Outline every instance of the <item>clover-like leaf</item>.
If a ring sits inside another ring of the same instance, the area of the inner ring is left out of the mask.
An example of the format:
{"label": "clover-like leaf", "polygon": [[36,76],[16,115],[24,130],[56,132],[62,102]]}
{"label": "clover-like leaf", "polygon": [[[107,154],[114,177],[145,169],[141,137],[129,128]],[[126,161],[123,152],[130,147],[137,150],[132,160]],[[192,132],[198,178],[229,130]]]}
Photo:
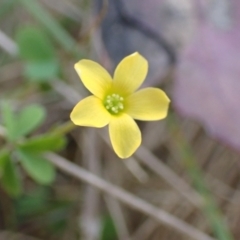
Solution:
{"label": "clover-like leaf", "polygon": [[55,50],[47,35],[36,26],[26,26],[19,29],[17,33],[16,39],[19,49],[20,56],[22,57],[25,62],[25,72],[28,77],[36,81],[47,81],[57,75],[59,68],[59,64],[56,55]]}
{"label": "clover-like leaf", "polygon": [[58,62],[54,61],[56,60],[48,59],[50,60],[42,61],[33,61],[26,64],[25,68],[25,72],[27,76],[35,81],[41,82],[45,79],[53,78],[55,77],[59,67]]}
{"label": "clover-like leaf", "polygon": [[17,131],[17,125],[16,118],[11,106],[8,102],[3,102],[1,105],[1,110],[3,123],[6,128],[6,135],[9,141],[12,141],[16,139]]}
{"label": "clover-like leaf", "polygon": [[25,135],[31,132],[37,128],[42,123],[45,118],[46,114],[45,109],[39,105],[33,104],[26,107],[19,113],[18,118],[16,122],[17,124],[17,128],[16,133],[17,131],[17,137],[20,137]]}
{"label": "clover-like leaf", "polygon": [[26,171],[30,177],[31,177],[37,182],[41,184],[48,184],[52,183],[55,178],[55,170],[54,166],[41,155],[41,154],[30,151],[19,149],[17,152],[17,154],[23,167]]}
{"label": "clover-like leaf", "polygon": [[5,157],[5,161],[3,169],[2,176],[0,181],[3,187],[6,191],[9,194],[14,197],[16,197],[20,195],[22,190],[21,185],[21,180],[19,176],[18,172],[15,165],[14,164],[11,160],[9,154],[6,159]]}
{"label": "clover-like leaf", "polygon": [[64,137],[54,134],[45,134],[43,135],[42,135],[28,139],[24,142],[19,144],[20,148],[24,150],[36,152],[52,151],[56,151],[61,150],[64,146],[66,142]]}

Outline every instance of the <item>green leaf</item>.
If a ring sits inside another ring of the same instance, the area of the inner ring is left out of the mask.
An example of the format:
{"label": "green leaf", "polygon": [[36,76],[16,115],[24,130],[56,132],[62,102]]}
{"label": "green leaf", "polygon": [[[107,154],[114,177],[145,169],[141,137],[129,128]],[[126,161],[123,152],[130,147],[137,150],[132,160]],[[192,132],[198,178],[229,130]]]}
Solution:
{"label": "green leaf", "polygon": [[34,26],[26,26],[19,29],[16,36],[16,40],[19,48],[19,53],[21,57],[25,60],[25,72],[30,79],[41,81],[45,81],[50,79],[57,75],[59,68],[59,63],[56,57],[55,50],[48,37],[45,33],[38,28]]}
{"label": "green leaf", "polygon": [[16,214],[21,218],[27,219],[31,216],[37,216],[37,214],[41,214],[47,209],[49,209],[49,202],[51,202],[51,192],[49,188],[49,187],[44,186],[40,185],[35,187],[19,198],[17,202],[16,203]]}
{"label": "green leaf", "polygon": [[57,151],[60,150],[64,147],[66,142],[64,137],[62,136],[56,135],[47,134],[39,136],[27,140],[26,142],[19,144],[19,147],[23,150],[35,152],[53,151]]}
{"label": "green leaf", "polygon": [[5,164],[7,160],[5,160],[9,158],[9,154],[10,154],[8,150],[4,148],[5,149],[1,149],[0,152],[0,168],[2,168]]}
{"label": "green leaf", "polygon": [[31,61],[38,61],[51,59],[55,57],[55,52],[53,47],[46,34],[42,31],[36,26],[26,26],[19,28],[18,32],[17,30],[16,40],[19,47],[19,51],[20,55],[24,60]]}
{"label": "green leaf", "polygon": [[52,15],[47,12],[39,2],[38,0],[30,0],[32,1],[26,0],[20,0],[20,1],[23,5],[33,16],[38,21],[46,28],[59,43],[66,51],[72,51],[74,50],[74,46],[78,45],[77,44],[70,34],[59,25],[58,21],[56,21]]}
{"label": "green leaf", "polygon": [[25,73],[27,77],[35,81],[36,82],[45,82],[45,80],[50,79],[54,79],[52,78],[56,77],[56,72],[58,72],[59,67],[58,62],[57,62],[54,60],[49,60],[45,61],[34,61],[26,63],[25,68]]}
{"label": "green leaf", "polygon": [[20,195],[22,190],[21,185],[20,178],[18,174],[17,170],[15,166],[12,162],[9,156],[6,162],[5,163],[1,180],[1,183],[4,189],[5,189],[7,193],[14,197],[16,197]]}
{"label": "green leaf", "polygon": [[37,182],[41,184],[48,184],[52,183],[55,178],[55,169],[53,165],[42,156],[38,153],[36,153],[28,151],[21,149],[20,148],[17,152],[18,155],[23,167],[29,175],[30,176]]}
{"label": "green leaf", "polygon": [[24,108],[19,114],[17,124],[17,137],[20,137],[25,135],[31,132],[37,128],[44,120],[46,115],[45,109],[39,105],[34,105],[34,104]]}
{"label": "green leaf", "polygon": [[9,158],[10,153],[9,152],[7,149],[4,149],[0,150],[0,178],[2,174],[2,173],[7,162]]}
{"label": "green leaf", "polygon": [[16,135],[17,125],[16,116],[14,114],[10,104],[8,102],[4,102],[1,104],[2,118],[4,125],[5,126],[7,131],[6,130],[7,137],[9,141],[12,141],[16,139]]}
{"label": "green leaf", "polygon": [[104,240],[108,240],[117,239],[117,234],[115,226],[113,221],[111,217],[110,216],[106,216],[103,218],[102,225],[102,231],[101,238],[99,239]]}

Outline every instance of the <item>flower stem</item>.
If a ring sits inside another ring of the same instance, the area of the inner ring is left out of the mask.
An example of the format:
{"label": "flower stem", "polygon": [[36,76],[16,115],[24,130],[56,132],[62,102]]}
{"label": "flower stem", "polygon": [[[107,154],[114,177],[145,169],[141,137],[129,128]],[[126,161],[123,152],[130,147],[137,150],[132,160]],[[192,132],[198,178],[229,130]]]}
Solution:
{"label": "flower stem", "polygon": [[70,120],[66,122],[61,125],[56,127],[52,132],[52,133],[62,135],[64,135],[68,133],[77,127],[78,126],[74,125]]}

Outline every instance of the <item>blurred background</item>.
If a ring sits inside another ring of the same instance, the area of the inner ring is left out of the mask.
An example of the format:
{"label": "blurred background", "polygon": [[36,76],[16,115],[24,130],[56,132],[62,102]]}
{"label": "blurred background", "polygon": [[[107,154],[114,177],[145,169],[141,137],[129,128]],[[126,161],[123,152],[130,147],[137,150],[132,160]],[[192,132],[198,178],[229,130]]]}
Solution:
{"label": "blurred background", "polygon": [[[238,0],[94,0],[0,0],[0,200],[0,240],[168,240],[240,240],[240,163],[239,159],[240,139],[240,4]],[[73,67],[76,62],[84,58],[99,62],[112,74],[120,60],[136,50],[149,61],[149,72],[144,85],[158,87],[164,90],[171,99],[171,105],[167,119],[155,122],[138,122],[143,138],[142,145],[131,158],[122,161],[117,157],[109,144],[105,129],[96,129],[72,126],[68,116],[76,103],[89,94],[80,81]],[[91,182],[78,172],[79,177],[67,170],[69,164],[78,170],[84,169],[92,173]],[[125,191],[132,193],[130,201]],[[115,189],[119,191],[116,197]]]}

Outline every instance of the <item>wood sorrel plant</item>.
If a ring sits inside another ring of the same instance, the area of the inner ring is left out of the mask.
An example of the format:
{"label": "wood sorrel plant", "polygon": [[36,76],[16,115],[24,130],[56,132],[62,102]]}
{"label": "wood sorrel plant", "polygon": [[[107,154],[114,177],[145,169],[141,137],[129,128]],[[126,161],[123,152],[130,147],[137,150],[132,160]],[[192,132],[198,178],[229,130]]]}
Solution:
{"label": "wood sorrel plant", "polygon": [[75,68],[85,86],[93,95],[81,100],[74,108],[71,113],[70,117],[74,124],[81,126],[87,126],[100,128],[109,124],[109,132],[111,141],[116,154],[121,158],[126,158],[132,155],[140,145],[141,141],[141,133],[134,119],[141,120],[146,120],[150,121],[162,119],[166,117],[170,100],[163,91],[157,88],[147,88],[136,91],[142,84],[147,74],[148,68],[148,61],[137,52],[126,57],[120,62],[115,71],[112,79],[108,72],[97,63],[90,60],[82,60],[75,64]]}

